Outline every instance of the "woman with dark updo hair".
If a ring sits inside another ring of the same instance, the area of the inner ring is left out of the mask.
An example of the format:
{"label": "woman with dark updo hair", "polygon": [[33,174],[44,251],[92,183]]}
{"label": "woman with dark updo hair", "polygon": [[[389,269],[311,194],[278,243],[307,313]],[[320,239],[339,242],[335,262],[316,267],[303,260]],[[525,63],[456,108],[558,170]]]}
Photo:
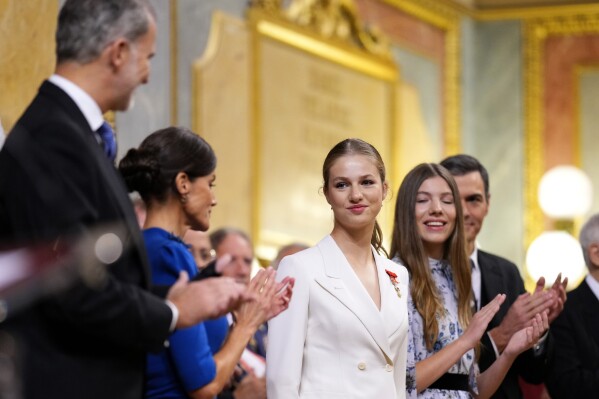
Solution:
{"label": "woman with dark updo hair", "polygon": [[[213,190],[215,178],[216,156],[208,143],[190,130],[179,127],[170,127],[153,133],[144,140],[138,149],[130,149],[118,166],[130,191],[138,191],[146,204],[147,212],[143,234],[152,271],[152,280],[155,285],[173,285],[183,270],[192,278],[198,273],[195,262],[187,246],[181,239],[188,229],[205,231],[209,228],[211,208],[217,204]],[[284,294],[276,294],[285,282],[275,284],[274,270],[260,270],[247,287],[257,299],[243,304],[235,311],[236,323],[219,351],[212,355],[207,339],[205,327],[202,323],[189,328],[176,330],[169,338],[169,345],[161,353],[148,355],[146,382],[146,398],[212,398],[219,393],[230,379],[245,347],[259,326],[285,309],[291,294],[291,288],[286,289]]]}

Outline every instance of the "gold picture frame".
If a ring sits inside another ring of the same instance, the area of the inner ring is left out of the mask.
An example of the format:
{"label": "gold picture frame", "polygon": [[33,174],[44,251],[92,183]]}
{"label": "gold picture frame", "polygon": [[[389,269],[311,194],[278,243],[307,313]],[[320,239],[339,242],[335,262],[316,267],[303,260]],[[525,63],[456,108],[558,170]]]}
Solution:
{"label": "gold picture frame", "polygon": [[[252,86],[251,90],[253,158],[252,173],[254,177],[252,225],[257,257],[270,258],[278,247],[293,241],[300,241],[313,244],[332,230],[332,214],[321,191],[322,182],[321,167],[327,152],[338,142],[347,137],[359,137],[371,143],[378,149],[387,165],[388,180],[392,182],[398,168],[396,156],[399,134],[397,124],[397,91],[399,72],[391,57],[382,51],[377,54],[368,51],[368,46],[349,36],[345,39],[339,36],[323,37],[321,26],[301,26],[289,18],[289,10],[269,10],[256,7],[249,10],[248,19],[251,36],[250,43]],[[388,237],[392,226],[392,206],[384,206],[378,221]],[[330,20],[324,23],[336,24]],[[377,46],[377,51],[385,46]]]}

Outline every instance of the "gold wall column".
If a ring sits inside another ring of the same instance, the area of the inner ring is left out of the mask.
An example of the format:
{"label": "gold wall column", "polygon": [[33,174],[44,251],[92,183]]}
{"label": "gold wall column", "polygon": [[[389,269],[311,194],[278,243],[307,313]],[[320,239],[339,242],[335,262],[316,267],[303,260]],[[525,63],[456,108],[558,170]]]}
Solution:
{"label": "gold wall column", "polygon": [[445,32],[443,68],[443,91],[444,151],[445,155],[455,154],[461,151],[461,72],[461,63],[460,24],[461,14],[453,7],[448,6],[445,2],[434,0],[383,0],[387,3],[408,14]]}
{"label": "gold wall column", "polygon": [[55,65],[55,35],[58,11],[58,0],[38,1],[8,0],[0,0],[0,88],[0,118],[6,133],[11,129],[35,95],[42,81],[53,73]]}

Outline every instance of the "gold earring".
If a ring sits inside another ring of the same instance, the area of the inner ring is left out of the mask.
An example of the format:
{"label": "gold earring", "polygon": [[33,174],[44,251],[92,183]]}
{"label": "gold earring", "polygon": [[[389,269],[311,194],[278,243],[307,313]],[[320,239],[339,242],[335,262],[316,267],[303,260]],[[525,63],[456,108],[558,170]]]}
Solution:
{"label": "gold earring", "polygon": [[187,195],[185,194],[186,195],[181,195],[180,199],[181,203],[185,204],[187,201]]}

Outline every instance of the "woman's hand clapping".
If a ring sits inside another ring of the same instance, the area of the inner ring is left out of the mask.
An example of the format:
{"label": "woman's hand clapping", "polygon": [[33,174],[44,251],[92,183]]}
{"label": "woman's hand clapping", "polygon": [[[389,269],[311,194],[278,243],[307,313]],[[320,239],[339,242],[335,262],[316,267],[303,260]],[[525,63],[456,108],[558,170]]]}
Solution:
{"label": "woman's hand clapping", "polygon": [[471,348],[478,344],[482,336],[485,332],[489,323],[497,312],[505,299],[505,294],[498,294],[493,300],[474,314],[467,329],[459,339],[463,340],[467,343],[469,348]]}
{"label": "woman's hand clapping", "polygon": [[294,282],[293,278],[287,277],[277,284],[275,277],[276,271],[270,267],[265,269],[261,269],[250,282],[247,290],[254,295],[256,299],[254,301],[243,303],[235,313],[238,324],[248,325],[256,328],[265,322],[276,316],[287,308],[291,299]]}

